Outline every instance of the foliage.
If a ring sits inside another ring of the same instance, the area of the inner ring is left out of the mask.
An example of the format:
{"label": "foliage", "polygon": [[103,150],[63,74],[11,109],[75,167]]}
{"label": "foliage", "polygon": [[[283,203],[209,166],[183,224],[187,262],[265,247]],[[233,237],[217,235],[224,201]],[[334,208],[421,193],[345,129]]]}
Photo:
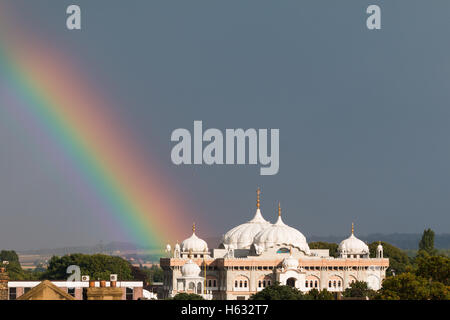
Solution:
{"label": "foliage", "polygon": [[70,265],[76,265],[80,267],[82,275],[89,275],[92,280],[109,280],[110,274],[117,274],[120,281],[125,280],[133,280],[131,264],[130,263],[119,257],[100,254],[89,255],[83,254],[72,254],[70,255],[66,255],[62,257],[54,256],[50,259],[47,272],[43,273],[43,278],[51,280],[60,280],[67,279],[70,275],[65,272]]}
{"label": "foliage", "polygon": [[[408,266],[411,266],[410,261],[406,253],[402,250],[386,242],[381,242],[383,249],[383,257],[389,258],[389,267],[387,271],[387,275],[392,275],[393,273],[400,274],[407,271]],[[372,257],[376,257],[376,249],[379,243],[380,242],[373,242],[369,244],[370,256]]]}
{"label": "foliage", "polygon": [[326,289],[324,289],[320,291],[318,289],[314,288],[310,290],[304,295],[304,299],[307,300],[334,300],[334,295]]}
{"label": "foliage", "polygon": [[450,294],[448,288],[443,284],[439,282],[428,280],[409,272],[407,272],[400,275],[388,277],[383,281],[382,287],[379,291],[379,295],[375,298],[386,300],[423,300],[434,299],[441,300],[450,299]]}
{"label": "foliage", "polygon": [[4,250],[0,251],[0,262],[7,261],[11,263],[12,262],[19,262],[19,258],[16,252],[12,250],[8,251],[9,250]]}
{"label": "foliage", "polygon": [[[28,280],[25,272],[21,267],[19,260],[19,258],[16,252],[12,250],[10,251],[6,250],[2,250],[0,253],[0,264],[4,267],[6,267],[10,280],[16,281],[21,280]],[[6,262],[7,260],[7,264],[3,265],[3,262]]]}
{"label": "foliage", "polygon": [[190,293],[192,294],[184,293],[177,293],[173,298],[173,300],[203,300],[205,299],[201,296],[196,294]]}
{"label": "foliage", "polygon": [[425,229],[423,233],[422,237],[419,243],[419,250],[427,252],[429,255],[433,255],[436,253],[436,249],[434,247],[434,240],[435,234],[433,230],[431,229]]}
{"label": "foliage", "polygon": [[312,242],[308,244],[311,250],[312,249],[329,249],[329,252],[330,256],[334,257],[338,257],[338,244],[334,243],[324,242]]}
{"label": "foliage", "polygon": [[163,269],[156,265],[152,265],[150,268],[146,267],[140,268],[136,267],[132,267],[132,271],[133,279],[137,280],[142,281],[147,285],[149,285],[155,282],[162,282],[163,280],[164,274]]}
{"label": "foliage", "polygon": [[430,257],[418,257],[416,261],[417,261],[417,266],[416,275],[420,276],[426,279],[430,279],[434,281],[440,282],[446,286],[450,286],[450,258],[441,256],[432,256]]}
{"label": "foliage", "polygon": [[343,295],[345,297],[358,298],[362,298],[367,297],[371,298],[375,296],[376,292],[368,287],[368,283],[364,281],[354,281],[356,282],[352,282],[348,288],[344,290]]}
{"label": "foliage", "polygon": [[267,287],[255,294],[250,297],[250,300],[299,300],[303,299],[303,294],[298,289],[288,286],[282,285],[278,282],[276,282],[272,285]]}

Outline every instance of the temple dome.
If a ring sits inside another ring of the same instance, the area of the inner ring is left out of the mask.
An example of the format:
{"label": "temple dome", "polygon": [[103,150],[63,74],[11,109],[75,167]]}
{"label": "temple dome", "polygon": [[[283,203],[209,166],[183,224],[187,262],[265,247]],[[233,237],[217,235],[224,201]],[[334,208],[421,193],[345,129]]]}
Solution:
{"label": "temple dome", "polygon": [[310,253],[310,249],[307,243],[304,235],[299,231],[287,225],[282,221],[281,214],[281,209],[279,205],[279,214],[277,222],[261,231],[255,236],[253,244],[255,249],[258,254],[271,247],[278,245],[292,246],[309,255]]}
{"label": "temple dome", "polygon": [[297,269],[299,265],[299,263],[298,259],[294,258],[291,254],[290,256],[284,259],[282,263],[283,268],[288,269]]}
{"label": "temple dome", "polygon": [[199,275],[201,271],[200,267],[190,259],[182,266],[181,271],[183,277],[199,277]]}
{"label": "temple dome", "polygon": [[187,239],[182,242],[181,246],[181,250],[182,252],[203,253],[208,251],[208,247],[206,242],[195,235],[195,223],[193,226],[193,234]]}
{"label": "temple dome", "polygon": [[258,208],[253,219],[243,224],[237,226],[230,230],[223,236],[222,243],[225,248],[242,249],[248,249],[253,242],[255,235],[264,229],[270,226],[270,222],[267,221],[263,218],[259,208]]}
{"label": "temple dome", "polygon": [[352,223],[352,232],[349,238],[346,239],[342,241],[339,245],[339,251],[341,254],[360,255],[364,255],[369,253],[369,249],[367,245],[361,240],[354,236],[354,226]]}
{"label": "temple dome", "polygon": [[270,226],[270,222],[266,221],[263,217],[260,210],[260,190],[258,187],[257,194],[257,209],[255,214],[253,218],[249,221],[243,224],[237,226],[230,230],[223,236],[222,240],[222,244],[226,249],[230,248],[235,249],[249,249],[253,242],[255,235],[267,227]]}

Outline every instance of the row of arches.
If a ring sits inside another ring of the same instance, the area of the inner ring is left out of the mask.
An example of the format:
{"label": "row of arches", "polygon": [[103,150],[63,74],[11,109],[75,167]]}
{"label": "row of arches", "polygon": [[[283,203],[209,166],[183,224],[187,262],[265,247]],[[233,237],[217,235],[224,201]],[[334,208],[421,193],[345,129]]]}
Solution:
{"label": "row of arches", "polygon": [[179,283],[178,281],[178,288],[177,288],[179,292],[184,292],[191,293],[202,294],[202,286],[203,288],[202,282],[188,281],[190,282],[185,283],[184,281],[180,281]]}

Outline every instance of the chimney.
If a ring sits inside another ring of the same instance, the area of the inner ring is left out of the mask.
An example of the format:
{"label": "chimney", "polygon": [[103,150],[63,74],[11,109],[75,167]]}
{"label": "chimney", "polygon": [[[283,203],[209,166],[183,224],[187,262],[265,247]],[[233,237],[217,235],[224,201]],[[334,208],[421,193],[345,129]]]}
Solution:
{"label": "chimney", "polygon": [[9,276],[6,270],[6,268],[2,267],[0,269],[0,300],[8,300],[8,286]]}
{"label": "chimney", "polygon": [[87,288],[87,299],[90,300],[122,300],[123,292],[121,288],[117,288],[116,285],[116,281],[111,281],[109,287],[106,286],[106,281],[101,279],[100,283],[100,287],[91,287]]}

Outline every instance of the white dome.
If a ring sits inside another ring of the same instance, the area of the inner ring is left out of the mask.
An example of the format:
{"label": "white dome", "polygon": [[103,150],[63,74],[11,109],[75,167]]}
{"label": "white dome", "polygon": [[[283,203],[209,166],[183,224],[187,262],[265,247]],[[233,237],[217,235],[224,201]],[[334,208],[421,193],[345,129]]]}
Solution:
{"label": "white dome", "polygon": [[353,254],[362,255],[367,254],[369,253],[369,249],[367,245],[361,240],[355,237],[353,231],[351,235],[349,238],[348,238],[342,241],[339,246],[339,252],[342,254]]}
{"label": "white dome", "polygon": [[200,267],[190,259],[182,266],[181,271],[183,277],[199,277],[199,275],[201,271]]}
{"label": "white dome", "polygon": [[253,242],[255,235],[264,229],[270,226],[270,222],[267,221],[263,218],[259,208],[258,208],[253,219],[243,224],[239,225],[235,227],[229,231],[223,236],[222,243],[225,248],[244,249],[248,249]]}
{"label": "white dome", "polygon": [[310,250],[305,237],[301,232],[283,223],[281,216],[281,210],[279,207],[279,216],[277,222],[261,231],[255,236],[253,243],[258,254],[267,249],[276,245],[283,245],[295,247],[302,251],[306,254],[310,255]]}
{"label": "white dome", "polygon": [[182,242],[181,247],[181,251],[183,252],[187,252],[191,251],[194,253],[203,253],[208,251],[207,243],[203,240],[197,237],[195,233],[195,224],[193,227],[193,234],[187,239]]}
{"label": "white dome", "polygon": [[290,256],[284,259],[282,263],[283,268],[288,269],[297,269],[299,265],[299,261],[290,255]]}

